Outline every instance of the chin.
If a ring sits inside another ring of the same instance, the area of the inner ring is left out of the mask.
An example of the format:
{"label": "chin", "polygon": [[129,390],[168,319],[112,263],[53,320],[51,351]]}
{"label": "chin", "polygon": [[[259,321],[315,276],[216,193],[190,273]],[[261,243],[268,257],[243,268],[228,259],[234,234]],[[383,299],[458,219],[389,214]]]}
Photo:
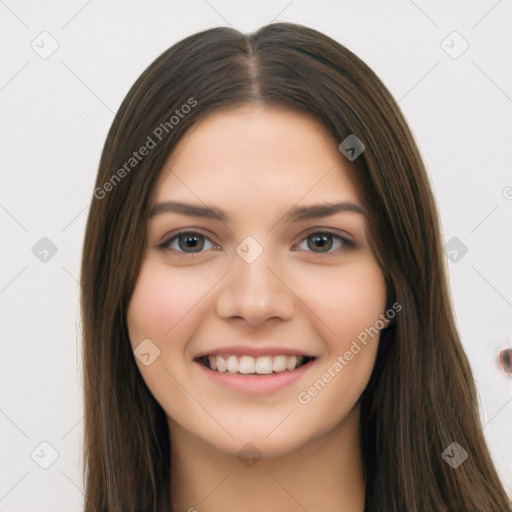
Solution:
{"label": "chin", "polygon": [[276,435],[272,440],[262,433],[258,435],[252,433],[243,436],[239,436],[235,439],[213,446],[231,456],[235,456],[242,459],[248,456],[255,456],[261,458],[276,458],[288,456],[298,451],[310,442],[305,438],[301,438],[284,434],[280,436]]}

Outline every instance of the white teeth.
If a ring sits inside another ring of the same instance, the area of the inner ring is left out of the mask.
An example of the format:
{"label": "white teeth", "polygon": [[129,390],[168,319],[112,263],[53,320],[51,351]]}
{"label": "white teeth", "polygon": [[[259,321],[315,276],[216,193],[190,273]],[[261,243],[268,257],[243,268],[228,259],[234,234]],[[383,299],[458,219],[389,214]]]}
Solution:
{"label": "white teeth", "polygon": [[256,359],[256,367],[255,369],[257,374],[270,374],[273,372],[272,357],[270,356],[261,356]]}
{"label": "white teeth", "polygon": [[237,356],[233,355],[230,355],[227,361],[227,368],[229,372],[234,373],[238,372],[239,365],[238,364],[238,360]]}
{"label": "white teeth", "polygon": [[246,355],[238,357],[235,355],[224,356],[219,355],[215,356],[208,356],[208,360],[209,368],[223,373],[227,371],[231,373],[250,374],[267,375],[273,373],[279,373],[296,369],[304,361],[304,357],[300,356],[288,356],[284,355],[255,357]]}
{"label": "white teeth", "polygon": [[223,356],[216,356],[216,361],[217,371],[224,373],[227,369],[227,365],[225,360]]}
{"label": "white teeth", "polygon": [[285,370],[287,366],[286,362],[286,356],[282,355],[278,355],[280,356],[274,356],[273,361],[273,371],[276,372],[281,372]]}
{"label": "white teeth", "polygon": [[[238,371],[239,373],[248,374],[255,373],[256,369],[255,359],[253,357],[249,356],[241,356],[238,365]],[[236,356],[231,356],[234,357]]]}
{"label": "white teeth", "polygon": [[286,365],[287,370],[293,370],[297,365],[297,357],[295,356],[291,356],[287,358]]}

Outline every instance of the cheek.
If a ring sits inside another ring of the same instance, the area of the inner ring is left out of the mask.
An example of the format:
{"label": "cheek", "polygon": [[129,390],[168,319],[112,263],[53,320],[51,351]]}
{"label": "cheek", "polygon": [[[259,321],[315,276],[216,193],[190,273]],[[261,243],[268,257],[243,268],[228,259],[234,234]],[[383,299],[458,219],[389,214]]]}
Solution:
{"label": "cheek", "polygon": [[297,397],[301,407],[303,421],[313,428],[318,417],[325,417],[326,411],[330,411],[330,420],[325,422],[324,428],[335,425],[352,410],[364,389],[372,372],[377,351],[380,331],[374,328],[385,310],[386,292],[385,281],[380,270],[376,264],[359,265],[354,265],[349,268],[340,270],[338,277],[318,288],[325,292],[322,297],[319,292],[314,298],[317,302],[317,310],[326,316],[321,317],[329,328],[323,331],[327,352]]}
{"label": "cheek", "polygon": [[[322,321],[315,324],[323,326],[322,333],[326,341],[330,341],[330,349],[341,349],[360,333],[374,324],[385,311],[386,293],[385,281],[380,270],[375,264],[363,264],[340,267],[336,275],[317,276],[315,280],[309,281],[308,291],[304,295],[306,304],[318,317]],[[312,281],[315,285],[311,286]]]}
{"label": "cheek", "polygon": [[347,281],[346,290],[343,296],[343,314],[339,320],[340,328],[348,329],[351,338],[355,336],[365,329],[375,324],[381,314],[385,313],[386,295],[385,281],[380,271],[377,267],[371,267],[371,269],[355,269]]}
{"label": "cheek", "polygon": [[205,291],[195,279],[196,286],[191,286],[191,277],[184,272],[175,271],[148,258],[142,267],[127,312],[127,323],[131,345],[134,349],[145,339],[149,339],[155,343],[161,352],[151,365],[146,366],[136,359],[136,363],[142,377],[151,393],[170,416],[180,418],[199,414],[194,408],[194,403],[189,401],[180,384],[189,378],[185,364],[187,341],[194,328],[194,322],[198,322],[198,302]]}
{"label": "cheek", "polygon": [[148,262],[143,265],[128,309],[127,320],[132,345],[138,344],[142,339],[147,338],[158,340],[162,340],[166,335],[192,307],[194,303],[195,295],[182,277],[176,276],[172,279],[169,273],[169,269],[160,268]]}

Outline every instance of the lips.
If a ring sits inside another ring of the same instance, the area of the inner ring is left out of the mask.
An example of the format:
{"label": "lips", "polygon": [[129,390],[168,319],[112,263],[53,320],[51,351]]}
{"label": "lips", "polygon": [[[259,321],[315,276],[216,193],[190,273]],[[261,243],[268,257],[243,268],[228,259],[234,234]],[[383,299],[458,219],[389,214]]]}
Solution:
{"label": "lips", "polygon": [[315,363],[319,356],[280,344],[264,346],[253,342],[242,345],[233,345],[220,347],[194,354],[193,360],[198,371],[197,376],[209,390],[218,389],[225,391],[231,391],[249,396],[261,397],[267,395],[281,392],[298,382],[308,373]]}

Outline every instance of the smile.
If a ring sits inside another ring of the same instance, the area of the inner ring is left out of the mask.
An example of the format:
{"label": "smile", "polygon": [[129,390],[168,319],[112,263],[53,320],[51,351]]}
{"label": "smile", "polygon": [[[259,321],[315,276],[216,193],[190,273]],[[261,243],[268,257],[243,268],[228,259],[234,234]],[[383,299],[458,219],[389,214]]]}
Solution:
{"label": "smile", "polygon": [[202,356],[196,360],[210,370],[222,373],[228,373],[242,375],[269,375],[275,373],[291,372],[299,368],[315,359],[315,357],[291,355],[266,355],[255,357],[248,355],[240,355],[242,356],[224,354],[226,355],[222,355]]}

